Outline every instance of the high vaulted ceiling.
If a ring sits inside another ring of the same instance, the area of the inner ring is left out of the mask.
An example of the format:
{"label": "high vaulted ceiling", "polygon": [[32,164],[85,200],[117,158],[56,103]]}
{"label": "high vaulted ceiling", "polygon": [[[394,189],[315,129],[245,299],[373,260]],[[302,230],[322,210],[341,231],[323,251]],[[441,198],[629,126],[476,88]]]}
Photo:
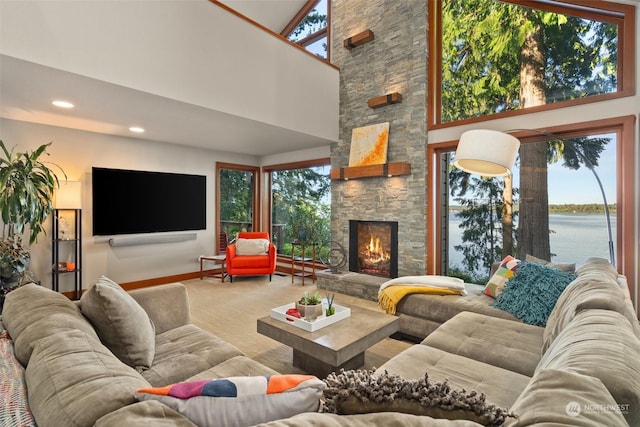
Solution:
{"label": "high vaulted ceiling", "polygon": [[[119,84],[113,79],[98,77],[93,73],[75,72],[52,55],[50,61],[40,63],[27,55],[16,55],[15,52],[24,52],[24,46],[11,37],[10,28],[0,37],[0,116],[4,118],[156,141],[175,143],[236,153],[262,156],[329,145],[337,139],[337,99],[319,99],[319,105],[326,104],[331,109],[335,107],[335,128],[327,132],[295,124],[304,121],[299,118],[288,120],[277,116],[288,113],[281,106],[295,103],[286,99],[272,101],[265,95],[262,100],[235,105],[230,97],[229,108],[214,105],[217,100],[224,104],[223,99],[200,102],[196,96],[182,96],[176,91],[153,91],[131,84]],[[225,0],[225,4],[278,34],[306,2],[302,0]],[[224,27],[214,37],[207,33],[208,44],[204,46],[222,54],[212,54],[216,59],[239,64],[238,74],[244,74],[248,67],[242,63],[252,48],[245,40],[243,49],[235,49],[229,58],[223,49],[232,47],[231,40],[225,40]],[[66,28],[56,28],[57,21],[49,17],[51,4],[59,2],[60,6],[69,7],[65,0],[32,0],[32,4],[41,3],[41,9],[30,9],[41,13],[33,18],[40,24],[50,25],[50,32],[64,32]],[[99,47],[87,53],[86,61],[104,61],[105,67],[121,67],[126,74],[128,63],[125,56],[118,66],[103,58]],[[131,42],[116,31],[103,36],[105,50],[113,49],[105,43],[124,47]],[[185,64],[184,75],[173,76],[175,82],[185,88],[196,80],[191,78],[189,64]],[[71,110],[59,110],[51,105],[51,100],[60,98],[72,100],[77,107]],[[0,2],[3,28],[12,20],[10,2]],[[226,14],[222,19],[235,19],[228,12],[206,0],[200,0],[207,3],[207,13]],[[77,26],[88,35],[93,29],[90,15],[83,24]],[[228,75],[218,84],[239,85],[235,75]],[[147,130],[141,135],[132,134],[128,128],[133,125],[142,126]],[[179,2],[181,8],[204,7],[200,2]],[[199,31],[199,28],[176,28],[175,37],[180,37],[180,32]],[[194,46],[194,56],[203,61],[202,46]],[[325,118],[328,108],[308,112]],[[166,71],[151,68],[147,71],[151,81],[155,73]],[[330,67],[312,58],[315,63],[311,67]],[[247,85],[256,78],[248,75],[244,77]],[[60,57],[67,53],[60,42]],[[149,1],[145,7],[152,8],[155,2]],[[248,33],[255,32],[255,27],[249,26]],[[265,68],[263,73],[270,77],[269,69]],[[278,88],[273,93],[282,93],[284,89]],[[276,89],[281,82],[276,81],[273,85]],[[298,83],[308,87],[309,81]],[[80,57],[68,54],[74,60]],[[212,27],[223,27],[214,23]],[[216,31],[210,27],[205,31]],[[286,46],[288,50],[297,48]]]}

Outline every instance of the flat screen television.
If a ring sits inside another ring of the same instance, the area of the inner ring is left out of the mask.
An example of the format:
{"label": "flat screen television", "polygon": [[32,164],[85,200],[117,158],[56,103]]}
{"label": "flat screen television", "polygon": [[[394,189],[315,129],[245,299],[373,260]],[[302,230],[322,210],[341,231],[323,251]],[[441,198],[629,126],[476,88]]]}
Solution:
{"label": "flat screen television", "polygon": [[97,236],[196,230],[206,229],[206,176],[146,171],[115,169],[92,167],[93,216],[93,235]]}

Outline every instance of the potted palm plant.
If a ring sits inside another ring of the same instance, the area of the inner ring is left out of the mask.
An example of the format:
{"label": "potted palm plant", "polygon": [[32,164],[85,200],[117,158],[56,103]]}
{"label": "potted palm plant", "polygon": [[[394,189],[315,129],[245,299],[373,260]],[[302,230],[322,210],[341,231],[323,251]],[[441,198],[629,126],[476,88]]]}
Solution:
{"label": "potted palm plant", "polygon": [[[28,229],[30,245],[36,242],[38,235],[44,231],[44,222],[53,209],[53,192],[59,185],[59,180],[55,171],[40,160],[51,143],[42,145],[34,151],[14,152],[15,146],[9,151],[0,139],[0,218],[2,222],[2,233],[0,237],[0,308],[6,293],[32,279],[28,271],[30,260],[30,249],[22,243],[22,235]],[[64,171],[59,166],[54,165],[62,174],[66,178]]]}

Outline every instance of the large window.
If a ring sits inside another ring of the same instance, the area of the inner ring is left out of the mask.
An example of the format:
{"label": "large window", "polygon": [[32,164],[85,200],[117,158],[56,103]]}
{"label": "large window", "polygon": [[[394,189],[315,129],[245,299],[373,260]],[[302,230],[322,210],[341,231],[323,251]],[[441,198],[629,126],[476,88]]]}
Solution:
{"label": "large window", "polygon": [[434,127],[475,120],[483,117],[522,114],[525,110],[534,111],[634,94],[634,30],[635,10],[633,6],[608,2],[572,1],[537,2],[512,0],[444,0],[430,2],[430,50],[441,54],[429,56],[430,87],[429,126]]}
{"label": "large window", "polygon": [[[633,129],[635,117],[627,117],[603,120],[597,123],[579,123],[551,129],[560,139],[534,132],[515,132],[522,143],[511,184],[503,178],[484,178],[459,171],[452,166],[457,141],[429,146],[433,167],[430,177],[435,205],[441,207],[431,214],[431,233],[437,237],[432,262],[438,272],[459,275],[479,283],[486,282],[491,263],[508,254],[513,254],[522,259],[529,255],[558,262],[580,262],[590,256],[598,256],[609,260],[609,238],[603,198],[595,177],[575,150],[579,150],[589,158],[603,186],[611,218],[612,238],[618,270],[633,278],[634,250],[634,169]],[[531,180],[523,171],[523,156],[531,150],[541,152],[544,156],[543,163],[532,169],[543,175]],[[504,190],[507,185],[511,185],[513,214],[510,225],[504,215],[507,199]]]}
{"label": "large window", "polygon": [[251,231],[259,229],[259,213],[257,192],[259,187],[257,183],[259,169],[251,166],[222,163],[217,163],[217,209],[218,231],[227,234],[228,239],[233,239],[239,231]]}
{"label": "large window", "polygon": [[329,46],[327,42],[329,39],[329,18],[330,0],[316,0],[314,1],[308,1],[298,14],[284,30],[281,35],[291,41],[301,45],[310,52],[325,59],[329,59]]}
{"label": "large window", "polygon": [[[316,243],[316,256],[320,259],[326,259],[330,241],[330,194],[331,184],[329,175],[330,169],[327,158],[322,160],[274,166],[265,168],[265,172],[269,174],[271,186],[271,226],[273,238],[280,254],[291,255],[291,242]],[[302,246],[295,246],[295,251],[301,251]],[[311,255],[307,249],[305,256]],[[301,256],[299,252],[294,256]]]}

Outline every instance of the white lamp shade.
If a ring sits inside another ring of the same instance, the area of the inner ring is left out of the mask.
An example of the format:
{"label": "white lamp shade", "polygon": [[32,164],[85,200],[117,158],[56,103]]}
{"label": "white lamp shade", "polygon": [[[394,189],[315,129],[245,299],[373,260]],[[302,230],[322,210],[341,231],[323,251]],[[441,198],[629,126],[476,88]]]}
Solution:
{"label": "white lamp shade", "polygon": [[520,141],[512,135],[500,131],[479,129],[465,132],[462,134],[455,154],[454,166],[468,173],[477,174],[484,176],[505,176],[511,173],[520,145]]}
{"label": "white lamp shade", "polygon": [[81,186],[81,182],[77,181],[60,181],[60,186],[55,192],[55,198],[54,207],[57,209],[82,209]]}

